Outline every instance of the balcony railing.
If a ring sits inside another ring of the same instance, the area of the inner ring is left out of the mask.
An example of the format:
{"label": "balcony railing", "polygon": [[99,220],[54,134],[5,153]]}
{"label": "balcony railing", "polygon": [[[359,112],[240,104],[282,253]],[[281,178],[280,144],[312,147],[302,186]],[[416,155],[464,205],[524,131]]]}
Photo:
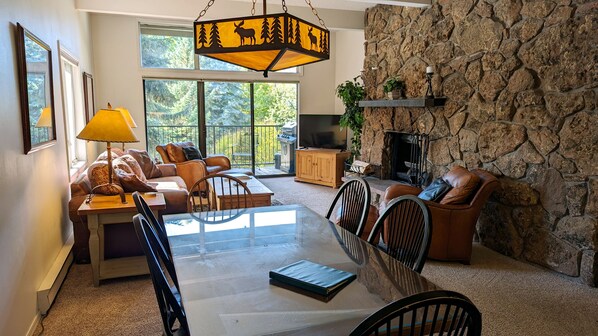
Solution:
{"label": "balcony railing", "polygon": [[[225,155],[230,159],[233,167],[238,167],[251,168],[251,126],[228,126],[206,125],[206,155],[220,154]],[[168,126],[147,126],[147,140],[148,152],[155,157],[160,157],[155,150],[156,145],[172,142],[178,142],[191,141],[197,145],[200,143],[199,138],[198,126],[193,126],[166,125]],[[255,137],[255,163],[257,167],[272,165],[275,163],[275,154],[280,152],[281,146],[276,136],[280,133],[282,125],[257,125],[254,127]]]}

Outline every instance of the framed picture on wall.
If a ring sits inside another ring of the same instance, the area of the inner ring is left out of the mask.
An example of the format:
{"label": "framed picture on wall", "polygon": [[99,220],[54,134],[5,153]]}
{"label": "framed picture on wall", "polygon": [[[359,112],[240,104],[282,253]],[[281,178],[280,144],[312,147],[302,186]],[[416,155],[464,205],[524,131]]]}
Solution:
{"label": "framed picture on wall", "polygon": [[95,102],[94,95],[93,78],[91,74],[83,72],[83,86],[84,94],[85,108],[86,124],[92,119],[95,114]]}

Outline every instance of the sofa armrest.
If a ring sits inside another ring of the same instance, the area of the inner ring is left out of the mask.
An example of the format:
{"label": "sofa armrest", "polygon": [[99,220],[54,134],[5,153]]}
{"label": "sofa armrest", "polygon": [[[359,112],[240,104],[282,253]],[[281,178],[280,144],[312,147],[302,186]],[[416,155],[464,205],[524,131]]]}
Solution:
{"label": "sofa armrest", "polygon": [[408,185],[402,184],[394,184],[387,188],[384,196],[381,200],[379,206],[379,212],[382,213],[386,207],[386,204],[395,198],[405,195],[412,195],[417,196],[421,192],[420,188]]}
{"label": "sofa armrest", "polygon": [[162,176],[176,176],[177,174],[176,164],[156,164],[157,168],[159,169],[162,174]]}
{"label": "sofa armrest", "polygon": [[181,177],[184,181],[187,187],[187,190],[190,190],[197,180],[201,179],[203,177],[208,175],[208,173],[205,162],[201,160],[191,160],[183,162],[176,163],[176,167],[177,175]]}
{"label": "sofa armrest", "polygon": [[231,164],[229,158],[225,156],[219,155],[215,156],[211,156],[204,158],[205,164],[208,166],[219,166],[225,168],[222,170],[226,170],[231,169]]}

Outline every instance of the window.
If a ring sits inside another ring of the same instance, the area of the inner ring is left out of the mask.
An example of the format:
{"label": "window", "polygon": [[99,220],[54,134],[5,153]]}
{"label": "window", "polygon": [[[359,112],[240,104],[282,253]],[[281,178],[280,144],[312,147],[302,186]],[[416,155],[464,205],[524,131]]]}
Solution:
{"label": "window", "polygon": [[[196,59],[194,52],[193,37],[193,29],[190,27],[170,27],[142,24],[140,27],[140,38],[141,64],[143,68],[185,69],[193,70],[196,69],[214,71],[236,71],[245,72],[250,70],[246,68],[207,57],[201,56]],[[297,67],[278,71],[286,73],[298,73]]]}
{"label": "window", "polygon": [[77,134],[82,130],[85,125],[85,115],[83,106],[82,77],[77,60],[67,51],[60,46],[60,60],[63,107],[65,114],[65,128],[67,151],[67,157],[69,164],[70,176],[75,175],[79,169],[83,167],[86,161],[86,148],[85,141],[76,138]]}

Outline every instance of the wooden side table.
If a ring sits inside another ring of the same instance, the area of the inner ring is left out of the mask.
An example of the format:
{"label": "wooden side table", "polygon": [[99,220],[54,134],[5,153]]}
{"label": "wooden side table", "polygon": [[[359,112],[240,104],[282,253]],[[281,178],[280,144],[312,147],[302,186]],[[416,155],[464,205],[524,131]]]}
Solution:
{"label": "wooden side table", "polygon": [[[141,256],[118,258],[104,260],[104,225],[132,222],[132,217],[138,212],[131,194],[126,194],[127,204],[121,203],[119,196],[95,195],[89,204],[83,203],[78,210],[78,214],[87,216],[88,227],[90,232],[89,245],[94,287],[99,285],[100,280],[119,277],[136,275],[149,274],[149,270],[145,256]],[[142,195],[155,215],[158,216],[158,211],[166,208],[164,197],[162,193],[146,193]]]}

